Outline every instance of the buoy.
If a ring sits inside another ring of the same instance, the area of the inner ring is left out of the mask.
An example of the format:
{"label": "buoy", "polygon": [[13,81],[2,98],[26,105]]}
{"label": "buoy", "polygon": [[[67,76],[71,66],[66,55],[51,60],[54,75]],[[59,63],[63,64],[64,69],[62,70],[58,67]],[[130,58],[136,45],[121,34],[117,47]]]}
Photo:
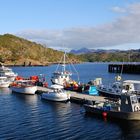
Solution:
{"label": "buoy", "polygon": [[107,117],[107,112],[103,112],[102,115],[103,117]]}

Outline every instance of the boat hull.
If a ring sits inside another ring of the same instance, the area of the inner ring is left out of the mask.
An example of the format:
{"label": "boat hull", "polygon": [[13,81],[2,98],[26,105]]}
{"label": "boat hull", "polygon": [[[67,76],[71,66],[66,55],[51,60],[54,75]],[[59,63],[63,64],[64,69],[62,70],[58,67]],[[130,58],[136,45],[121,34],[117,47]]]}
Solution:
{"label": "boat hull", "polygon": [[36,90],[37,92],[37,86],[33,86],[23,87],[13,87],[15,86],[9,88],[13,91],[11,92],[14,92],[24,94],[33,94],[31,95],[35,94]]}
{"label": "boat hull", "polygon": [[116,93],[105,91],[106,90],[97,89],[99,93],[99,95],[106,96],[104,97],[116,98],[120,98],[121,97],[121,93]]}
{"label": "boat hull", "polygon": [[0,83],[0,88],[5,88],[9,87],[9,83]]}
{"label": "boat hull", "polygon": [[85,104],[84,107],[86,112],[91,113],[102,116],[103,116],[105,111],[106,114],[105,114],[107,118],[113,118],[127,120],[140,120],[140,112],[122,112],[109,110],[105,110],[93,107],[94,106],[90,105]]}
{"label": "boat hull", "polygon": [[41,98],[42,96],[42,99],[50,100],[51,101],[56,101],[60,102],[69,100],[70,98],[70,96],[68,94],[64,93],[42,93]]}

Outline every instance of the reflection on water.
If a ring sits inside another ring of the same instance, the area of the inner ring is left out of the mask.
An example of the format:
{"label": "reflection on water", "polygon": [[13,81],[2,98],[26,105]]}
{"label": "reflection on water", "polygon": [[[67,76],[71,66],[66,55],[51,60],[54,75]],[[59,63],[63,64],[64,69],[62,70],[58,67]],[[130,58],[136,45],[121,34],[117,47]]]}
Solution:
{"label": "reflection on water", "polygon": [[10,88],[0,88],[0,94],[11,94],[11,92]]}
{"label": "reflection on water", "polygon": [[122,131],[122,136],[123,138],[132,140],[135,139],[140,139],[140,121],[119,121],[117,122],[120,127]]}
{"label": "reflection on water", "polygon": [[42,99],[41,100],[43,104],[46,108],[49,106],[49,108],[52,112],[52,113],[53,116],[57,116],[57,119],[58,117],[61,122],[62,120],[60,119],[65,119],[63,116],[67,117],[66,116],[68,117],[71,113],[72,110],[70,109],[71,107],[71,103],[69,102],[58,102],[50,101]]}
{"label": "reflection on water", "polygon": [[[0,107],[1,105],[0,114],[0,140],[11,139],[22,140],[26,139],[41,140],[54,140],[67,139],[74,140],[72,139],[89,140],[97,139],[102,140],[117,140],[140,139],[140,122],[129,122],[117,120],[111,120],[100,117],[87,115],[81,108],[81,106],[70,102],[65,103],[53,102],[41,99],[39,95],[28,95],[12,93],[9,88],[0,89]],[[114,81],[115,73],[113,74],[107,72],[107,65],[102,65],[98,64],[96,65],[91,63],[89,64],[82,64],[76,65],[79,73],[81,82],[88,82],[91,78],[93,79],[97,77],[102,77],[106,83]],[[22,76],[38,75],[38,74],[42,73],[47,75],[47,80],[49,80],[53,70],[55,72],[56,66],[52,65],[47,67],[23,67],[25,68],[20,67],[14,68],[17,73]],[[124,74],[122,79],[140,79],[140,75],[132,75]]]}
{"label": "reflection on water", "polygon": [[15,96],[13,97],[18,98],[18,100],[22,101],[28,104],[32,104],[32,105],[37,103],[37,101],[39,97],[38,98],[37,94],[33,95],[27,95],[19,93],[12,92],[12,96]]}
{"label": "reflection on water", "polygon": [[129,140],[131,140],[140,139],[140,121],[131,121],[116,119],[113,118],[113,119],[104,118],[103,116],[99,116],[94,114],[85,113],[85,117],[86,119],[89,118],[94,120],[92,121],[99,120],[97,121],[102,121],[102,123],[105,123],[110,126],[113,125],[114,125],[112,129],[116,128],[114,127],[118,127],[121,129],[117,132],[116,133],[116,134],[121,132],[120,137],[120,139]]}

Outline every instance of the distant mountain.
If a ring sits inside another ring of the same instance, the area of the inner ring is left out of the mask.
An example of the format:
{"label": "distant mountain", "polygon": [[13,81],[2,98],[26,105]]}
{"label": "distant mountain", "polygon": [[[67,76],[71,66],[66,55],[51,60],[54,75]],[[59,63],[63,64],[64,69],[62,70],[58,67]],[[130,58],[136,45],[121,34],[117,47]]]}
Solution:
{"label": "distant mountain", "polygon": [[74,50],[74,49],[70,51],[70,53],[77,54],[81,54],[90,53],[91,50],[86,48],[82,48],[78,50]]}
{"label": "distant mountain", "polygon": [[82,54],[95,53],[107,53],[120,52],[120,50],[114,49],[107,50],[101,49],[92,49],[82,48],[78,50],[71,50],[70,53],[75,54]]}

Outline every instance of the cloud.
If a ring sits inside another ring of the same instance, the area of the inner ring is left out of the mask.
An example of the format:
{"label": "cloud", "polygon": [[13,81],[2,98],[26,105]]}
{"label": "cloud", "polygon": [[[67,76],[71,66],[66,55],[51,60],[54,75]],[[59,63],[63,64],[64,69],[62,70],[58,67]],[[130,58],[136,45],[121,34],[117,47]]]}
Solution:
{"label": "cloud", "polygon": [[111,8],[113,12],[122,13],[126,13],[127,10],[125,8],[121,8],[121,7],[116,6]]}
{"label": "cloud", "polygon": [[34,41],[35,41],[39,42],[43,44],[47,44],[47,46],[51,48],[64,50],[79,49],[85,47],[94,49],[103,48],[112,48],[113,50],[113,46],[121,46],[124,44],[129,44],[140,43],[140,15],[140,3],[137,3],[126,6],[125,8],[117,7],[112,8],[113,11],[118,12],[125,13],[123,12],[127,13],[114,21],[110,23],[94,27],[89,27],[73,28],[69,28],[61,30],[35,30],[31,30],[23,31],[16,34],[20,36]]}

